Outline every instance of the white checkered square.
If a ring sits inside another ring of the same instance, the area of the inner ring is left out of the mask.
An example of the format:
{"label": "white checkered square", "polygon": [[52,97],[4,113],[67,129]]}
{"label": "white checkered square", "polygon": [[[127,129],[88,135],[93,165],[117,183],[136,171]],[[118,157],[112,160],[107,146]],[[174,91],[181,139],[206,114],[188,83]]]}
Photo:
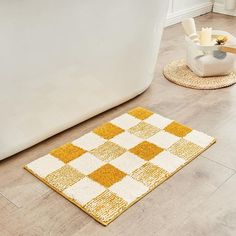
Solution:
{"label": "white checkered square", "polygon": [[109,141],[111,141],[116,144],[118,144],[118,145],[127,149],[129,149],[135,146],[139,143],[142,142],[142,139],[134,135],[129,133],[130,132],[124,132],[116,136]]}
{"label": "white checkered square", "polygon": [[203,147],[201,148],[205,148],[214,141],[214,138],[207,135],[201,132],[194,130],[191,131],[191,132],[187,134],[184,138],[185,139],[197,145]]}
{"label": "white checkered square", "polygon": [[106,141],[106,140],[92,132],[90,132],[77,139],[72,142],[73,144],[82,148],[89,151],[96,148],[101,145],[105,143]]}
{"label": "white checkered square", "polygon": [[155,126],[161,129],[163,129],[173,121],[174,120],[171,120],[162,116],[157,114],[154,114],[152,115],[143,121],[145,121],[145,122]]}
{"label": "white checkered square", "polygon": [[117,168],[128,174],[132,173],[132,172],[146,163],[144,160],[129,152],[126,152],[117,158],[111,161],[110,164],[111,164]]}
{"label": "white checkered square", "polygon": [[170,173],[174,172],[176,169],[185,163],[185,160],[174,155],[167,151],[164,151],[162,152],[150,161],[152,164],[156,165],[169,172]]}
{"label": "white checkered square", "polygon": [[78,170],[82,173],[86,175],[90,174],[91,173],[95,170],[99,168],[100,167],[105,164],[104,162],[97,158],[93,155],[89,153],[86,153],[84,154],[78,158],[75,159],[68,163],[71,166]]}
{"label": "white checkered square", "polygon": [[56,170],[60,169],[61,167],[65,165],[63,162],[58,159],[54,157],[49,154],[48,154],[26,165],[26,167],[33,171],[35,173],[39,176],[41,177],[45,177],[49,174]]}
{"label": "white checkered square", "polygon": [[140,120],[126,113],[127,114],[124,114],[112,120],[111,119],[111,123],[112,123],[122,128],[123,129],[128,129],[136,125],[140,122]]}
{"label": "white checkered square", "polygon": [[110,187],[110,190],[129,203],[133,202],[135,200],[139,197],[141,196],[149,190],[149,188],[144,185],[140,182],[139,182],[132,178],[128,176],[126,176],[120,181]]}
{"label": "white checkered square", "polygon": [[90,179],[86,177],[84,178],[68,188],[63,191],[63,193],[73,199],[81,205],[83,206],[84,205],[94,198],[96,197],[106,190],[104,187]]}
{"label": "white checkered square", "polygon": [[161,131],[156,134],[152,136],[148,139],[148,141],[153,143],[162,148],[168,149],[166,148],[168,148],[173,144],[179,140],[180,138],[176,136],[164,131]]}

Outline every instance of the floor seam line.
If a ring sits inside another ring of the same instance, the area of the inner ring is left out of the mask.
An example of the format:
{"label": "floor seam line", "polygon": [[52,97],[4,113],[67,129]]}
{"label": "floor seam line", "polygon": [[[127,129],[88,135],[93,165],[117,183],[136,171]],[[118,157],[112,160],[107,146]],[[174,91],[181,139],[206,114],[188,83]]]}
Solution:
{"label": "floor seam line", "polygon": [[19,209],[21,208],[18,206],[4,195],[4,194],[0,192],[0,196],[1,196],[5,199],[10,203],[12,204]]}
{"label": "floor seam line", "polygon": [[[233,177],[236,173],[233,173],[228,177],[217,187],[216,188],[213,192],[206,197],[206,199],[205,199],[195,207],[196,208],[199,207],[207,201],[208,201],[209,197],[210,199],[212,195],[215,194],[216,190],[217,192],[218,190],[219,189],[229,180]],[[191,214],[190,212],[186,213],[189,215],[185,217],[184,220],[185,221]],[[191,210],[194,210],[194,207],[193,209]]]}
{"label": "floor seam line", "polygon": [[210,159],[207,157],[203,155],[200,156],[208,160],[220,165],[228,169],[234,171],[232,172],[236,172],[236,170],[225,165],[217,161]]}
{"label": "floor seam line", "polygon": [[234,173],[232,173],[229,177],[224,180],[226,181],[224,181],[217,187],[215,191],[214,191],[209,195],[209,199],[214,193],[215,195],[215,192],[219,189],[229,180],[235,175],[235,171]]}

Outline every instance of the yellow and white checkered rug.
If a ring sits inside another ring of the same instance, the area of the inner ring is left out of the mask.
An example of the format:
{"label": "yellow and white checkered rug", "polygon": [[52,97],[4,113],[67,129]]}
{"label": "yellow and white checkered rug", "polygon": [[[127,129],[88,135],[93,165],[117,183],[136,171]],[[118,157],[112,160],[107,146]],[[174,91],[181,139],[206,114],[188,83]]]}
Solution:
{"label": "yellow and white checkered rug", "polygon": [[107,225],[132,205],[196,157],[214,143],[215,139],[201,132],[194,130],[174,121],[154,113],[144,108],[138,107],[96,128],[92,131],[72,142],[53,150],[48,154],[26,165],[26,169],[46,184],[72,202],[102,224]]}

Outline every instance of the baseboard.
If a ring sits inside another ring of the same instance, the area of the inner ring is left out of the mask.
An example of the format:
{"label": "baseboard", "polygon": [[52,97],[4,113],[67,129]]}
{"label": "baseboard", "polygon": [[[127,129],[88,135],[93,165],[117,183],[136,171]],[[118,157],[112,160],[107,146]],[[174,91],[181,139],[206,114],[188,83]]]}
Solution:
{"label": "baseboard", "polygon": [[236,9],[232,10],[227,10],[224,8],[224,4],[222,3],[214,3],[213,12],[218,13],[229,15],[234,16],[236,16]]}
{"label": "baseboard", "polygon": [[181,22],[182,19],[190,17],[195,17],[200,15],[205,14],[212,11],[213,4],[212,2],[209,2],[205,3],[199,4],[193,7],[189,8],[179,11],[171,13],[168,14],[167,17],[166,21],[165,26],[168,26]]}

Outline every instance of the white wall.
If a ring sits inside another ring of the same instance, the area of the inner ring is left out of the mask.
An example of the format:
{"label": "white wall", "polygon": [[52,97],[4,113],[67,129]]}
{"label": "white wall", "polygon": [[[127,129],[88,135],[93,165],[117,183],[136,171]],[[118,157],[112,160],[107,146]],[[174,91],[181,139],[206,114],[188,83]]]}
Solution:
{"label": "white wall", "polygon": [[225,14],[229,15],[236,16],[236,8],[233,10],[226,10],[224,4],[224,0],[215,0],[213,11],[213,12]]}
{"label": "white wall", "polygon": [[213,6],[212,0],[170,0],[169,8],[166,25],[171,25],[180,22],[183,18],[192,17],[198,16],[209,12],[212,10],[212,4]]}
{"label": "white wall", "polygon": [[209,0],[173,0],[173,2],[174,10],[177,11],[184,10],[190,8],[207,3],[209,3]]}

